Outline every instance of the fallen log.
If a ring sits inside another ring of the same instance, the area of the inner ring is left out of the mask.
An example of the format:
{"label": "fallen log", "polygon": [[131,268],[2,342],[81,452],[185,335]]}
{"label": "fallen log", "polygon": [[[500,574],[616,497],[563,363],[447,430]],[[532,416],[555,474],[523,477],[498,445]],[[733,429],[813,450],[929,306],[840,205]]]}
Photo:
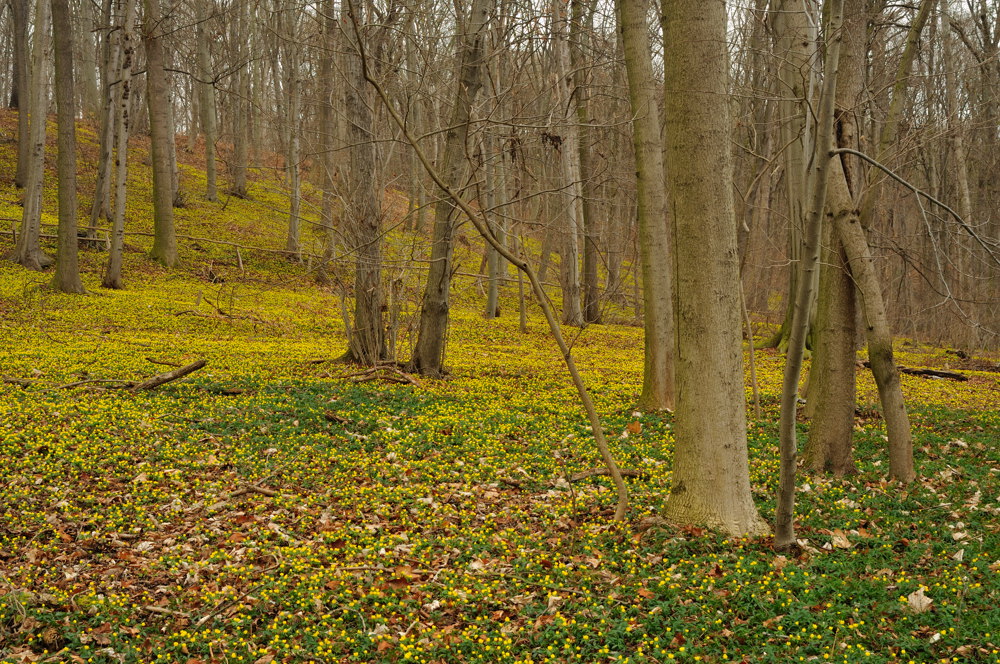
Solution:
{"label": "fallen log", "polygon": [[[897,366],[898,371],[903,374],[920,376],[930,378],[937,378],[958,381],[969,381],[969,376],[958,372],[947,370],[927,368],[914,368],[902,366]],[[870,362],[864,360],[863,365],[866,368],[870,368]]]}
{"label": "fallen log", "polygon": [[162,385],[176,380],[202,368],[207,364],[206,360],[202,359],[197,361],[170,371],[158,374],[137,383],[130,387],[130,391],[135,392],[153,389]]}

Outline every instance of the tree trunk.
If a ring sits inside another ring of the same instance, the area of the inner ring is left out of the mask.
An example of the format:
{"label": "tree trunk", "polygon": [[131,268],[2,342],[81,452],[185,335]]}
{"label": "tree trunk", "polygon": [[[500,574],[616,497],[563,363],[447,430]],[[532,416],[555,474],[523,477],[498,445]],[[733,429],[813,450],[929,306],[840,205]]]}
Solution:
{"label": "tree trunk", "polygon": [[[813,470],[842,476],[855,472],[852,439],[856,401],[856,322],[855,289],[841,242],[829,222],[824,229],[813,360],[810,375],[817,379],[810,380],[806,410],[811,419],[808,440],[804,450],[805,463]],[[855,111],[863,93],[868,21],[866,0],[846,0],[844,10],[843,44],[837,75],[835,135],[838,147],[857,147],[859,132]],[[852,196],[861,187],[861,175],[846,155],[838,158],[840,166],[830,170],[827,209],[828,214],[853,207]]]}
{"label": "tree trunk", "polygon": [[342,25],[347,26],[343,35],[347,38],[343,53],[345,78],[345,109],[347,116],[347,143],[350,147],[350,168],[345,205],[345,215],[352,250],[356,257],[354,292],[355,306],[346,360],[362,364],[374,364],[386,357],[383,304],[384,300],[381,278],[382,258],[381,199],[376,163],[372,112],[362,59],[363,39],[360,29],[361,17],[352,14],[348,3],[342,3]]}
{"label": "tree trunk", "polygon": [[749,477],[741,335],[738,262],[735,219],[731,186],[732,164],[727,86],[728,68],[725,3],[720,0],[697,4],[682,0],[662,0],[664,41],[671,45],[665,63],[666,110],[665,144],[675,243],[676,287],[676,369],[677,391],[674,468],[670,495],[663,514],[672,522],[707,525],[732,535],[758,535],[769,531],[752,501]]}
{"label": "tree trunk", "polygon": [[[15,178],[15,185],[20,188],[27,184],[31,144],[29,117],[31,88],[28,65],[29,54],[28,41],[28,0],[10,0],[12,16],[14,76],[10,107],[18,109],[18,139],[17,164]],[[44,84],[40,80],[35,87],[40,87]],[[36,20],[36,26],[41,23]]]}
{"label": "tree trunk", "polygon": [[239,59],[238,68],[234,76],[235,98],[232,104],[230,123],[233,135],[233,150],[232,161],[229,168],[231,179],[230,193],[237,198],[246,199],[248,195],[247,175],[248,163],[248,140],[250,76],[249,65],[246,61],[246,41],[249,33],[247,7],[244,3],[237,3],[234,23],[233,40],[240,44],[237,54]]}
{"label": "tree trunk", "polygon": [[834,210],[835,228],[845,250],[852,275],[860,293],[863,306],[869,357],[882,405],[889,445],[890,477],[909,483],[915,476],[910,425],[902,394],[899,373],[894,361],[891,334],[885,309],[881,286],[869,245],[856,210],[853,206]]}
{"label": "tree trunk", "polygon": [[173,188],[173,165],[170,160],[170,145],[173,141],[169,109],[169,95],[164,67],[160,4],[159,0],[144,0],[145,12],[143,30],[143,42],[145,47],[147,64],[146,81],[146,100],[150,120],[154,229],[154,237],[150,257],[169,267],[176,266],[178,257],[173,214],[174,193]]}
{"label": "tree trunk", "polygon": [[299,76],[299,47],[295,41],[297,37],[295,28],[298,22],[290,19],[291,28],[285,36],[287,45],[285,64],[287,71],[288,114],[286,120],[289,129],[288,142],[287,165],[290,189],[290,210],[285,249],[297,260],[301,260],[300,228],[301,224],[301,197],[300,142],[301,126],[300,119],[301,96]]}
{"label": "tree trunk", "polygon": [[[411,369],[425,375],[438,376],[442,373],[444,358],[444,346],[449,317],[450,282],[452,269],[453,237],[457,213],[454,200],[442,196],[436,203],[430,262],[420,319],[418,337],[410,364]],[[457,191],[461,191],[461,180],[466,167],[467,142],[474,100],[482,84],[485,47],[485,30],[492,0],[474,0],[469,15],[469,19],[458,46],[461,51],[456,94],[446,138],[445,150],[440,169],[448,186]]]}
{"label": "tree trunk", "polygon": [[834,143],[834,119],[837,72],[842,38],[843,0],[828,0],[824,5],[825,76],[818,114],[808,180],[810,188],[803,229],[802,262],[784,371],[779,424],[779,488],[776,504],[774,546],[776,550],[785,550],[795,544],[794,517],[795,480],[797,461],[797,436],[796,429],[798,388],[810,322],[810,309],[815,298],[818,279],[815,275],[819,265],[820,244],[831,160],[828,154]]}
{"label": "tree trunk", "polygon": [[214,77],[210,47],[205,25],[211,13],[211,0],[198,0],[198,20],[196,28],[198,70],[202,82],[196,83],[199,89],[201,123],[205,144],[204,150],[206,165],[206,199],[213,202],[218,200],[217,185],[216,144],[218,137],[216,114],[216,99]]}
{"label": "tree trunk", "polygon": [[56,290],[66,293],[83,293],[84,289],[81,281],[78,264],[76,165],[76,119],[73,63],[73,31],[68,0],[51,0],[53,34],[60,36],[55,41],[54,51],[55,61],[55,87],[57,107],[58,135],[58,148],[57,167],[58,183],[58,245],[53,285]]}
{"label": "tree trunk", "polygon": [[637,405],[642,411],[673,410],[675,403],[673,352],[674,340],[671,265],[663,157],[663,145],[660,139],[660,119],[657,101],[659,95],[652,67],[644,2],[633,0],[618,0],[616,6],[629,86],[629,95],[633,117],[633,144],[637,183],[637,208],[643,288],[645,356],[642,391]]}
{"label": "tree trunk", "polygon": [[49,24],[49,0],[37,0],[34,31],[32,59],[32,79],[35,83],[32,87],[29,103],[30,123],[30,148],[24,193],[24,202],[21,229],[15,244],[12,260],[26,268],[33,270],[40,270],[52,264],[54,260],[42,252],[40,244],[42,199],[44,172],[48,67],[50,43]]}
{"label": "tree trunk", "polygon": [[122,270],[124,243],[125,214],[127,193],[126,185],[128,169],[127,164],[127,154],[129,131],[129,114],[131,90],[131,73],[135,48],[134,28],[136,11],[136,0],[125,0],[125,19],[120,31],[116,36],[117,48],[121,54],[120,61],[120,89],[116,99],[115,133],[115,190],[110,249],[107,266],[102,284],[105,288],[123,289]]}
{"label": "tree trunk", "polygon": [[814,133],[810,109],[814,100],[816,32],[809,14],[811,5],[803,0],[777,0],[773,13],[776,36],[776,49],[779,55],[778,84],[779,107],[782,120],[779,131],[781,144],[784,148],[784,175],[788,202],[789,244],[789,276],[784,318],[777,334],[763,345],[785,350],[790,336],[796,295],[801,277],[801,258],[802,234],[811,183],[808,178],[808,156],[813,153]]}
{"label": "tree trunk", "polygon": [[597,196],[591,155],[593,138],[591,129],[589,79],[586,57],[592,31],[596,0],[571,0],[572,20],[570,31],[570,51],[575,87],[577,121],[579,125],[579,150],[578,159],[580,167],[582,206],[583,256],[583,319],[585,323],[595,324],[601,322],[599,277],[598,270],[598,249]]}
{"label": "tree trunk", "polygon": [[[99,122],[100,129],[99,144],[99,155],[97,167],[97,176],[87,232],[87,238],[96,238],[99,220],[108,218],[110,205],[110,183],[111,159],[113,144],[114,117],[113,108],[116,95],[111,90],[111,72],[118,70],[118,62],[121,56],[112,43],[112,37],[109,33],[103,41],[101,49],[103,57],[101,83],[102,99],[100,103]],[[110,20],[110,1],[104,13]]]}
{"label": "tree trunk", "polygon": [[581,186],[578,120],[569,48],[569,21],[563,6],[565,0],[551,0],[552,42],[555,70],[555,100],[561,122],[561,142],[557,149],[560,154],[563,168],[565,228],[562,238],[560,256],[561,278],[563,301],[563,324],[582,327],[584,320],[581,304],[581,289],[579,259],[579,237],[583,222],[583,211]]}

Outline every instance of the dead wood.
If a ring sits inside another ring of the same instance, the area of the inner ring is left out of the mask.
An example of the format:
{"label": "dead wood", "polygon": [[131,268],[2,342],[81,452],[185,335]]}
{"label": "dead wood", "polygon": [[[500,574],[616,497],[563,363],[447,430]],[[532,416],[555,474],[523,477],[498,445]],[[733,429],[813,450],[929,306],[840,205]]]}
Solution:
{"label": "dead wood", "polygon": [[[605,468],[599,468],[575,473],[567,478],[569,482],[576,482],[596,476],[609,476],[609,471]],[[638,478],[645,477],[645,473],[637,470],[625,469],[621,469],[620,472],[623,477],[627,477]]]}
{"label": "dead wood", "polygon": [[146,357],[145,360],[153,364],[168,366],[177,367],[183,366],[179,363],[166,360],[161,360],[150,357]]}
{"label": "dead wood", "polygon": [[[948,370],[925,368],[915,368],[900,366],[896,367],[900,373],[930,378],[937,378],[958,381],[969,381],[969,376],[958,372]],[[867,361],[863,362],[863,367],[870,368],[870,363]]]}
{"label": "dead wood", "polygon": [[16,385],[22,387],[28,387],[34,384],[36,382],[31,380],[25,379],[16,378],[5,376],[0,376],[0,383],[7,384]]}
{"label": "dead wood", "polygon": [[131,386],[130,391],[135,392],[154,389],[166,383],[174,381],[202,368],[207,364],[206,360],[202,359],[190,364],[150,377]]}

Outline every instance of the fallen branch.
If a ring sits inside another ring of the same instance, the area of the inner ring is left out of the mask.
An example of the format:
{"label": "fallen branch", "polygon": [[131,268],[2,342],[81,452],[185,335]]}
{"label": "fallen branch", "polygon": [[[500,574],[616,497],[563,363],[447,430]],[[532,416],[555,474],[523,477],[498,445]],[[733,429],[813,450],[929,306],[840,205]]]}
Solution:
{"label": "fallen branch", "polygon": [[89,384],[115,384],[112,389],[118,389],[131,387],[134,384],[130,381],[114,379],[85,379],[58,386],[54,389],[70,389]]}
{"label": "fallen branch", "polygon": [[150,605],[147,605],[141,608],[146,611],[152,613],[165,615],[175,617],[190,619],[190,614],[185,612],[168,609],[167,608]]}
{"label": "fallen branch", "polygon": [[[596,476],[609,476],[610,474],[607,468],[599,468],[575,473],[567,478],[569,482],[576,482]],[[620,469],[621,476],[625,477],[640,478],[645,476],[645,473],[637,470],[625,469]]]}
{"label": "fallen branch", "polygon": [[150,377],[131,386],[130,391],[135,392],[154,389],[166,383],[174,381],[202,368],[207,364],[206,360],[202,359],[182,367]]}
{"label": "fallen branch", "polygon": [[[959,381],[968,381],[969,377],[962,373],[946,370],[926,368],[915,368],[899,366],[897,368],[900,373],[930,378],[938,378]],[[864,360],[863,366],[870,369],[870,363]]]}
{"label": "fallen branch", "polygon": [[28,387],[34,384],[36,381],[25,379],[16,378],[5,376],[0,376],[0,383],[7,384],[16,385],[22,387]]}
{"label": "fallen branch", "polygon": [[177,367],[183,366],[179,363],[173,362],[165,360],[160,360],[150,357],[146,357],[145,360],[153,364]]}
{"label": "fallen branch", "polygon": [[255,493],[269,497],[276,497],[281,494],[276,490],[268,489],[257,484],[248,484],[228,494],[224,494],[222,498],[205,509],[213,511],[223,508],[233,498],[251,493]]}

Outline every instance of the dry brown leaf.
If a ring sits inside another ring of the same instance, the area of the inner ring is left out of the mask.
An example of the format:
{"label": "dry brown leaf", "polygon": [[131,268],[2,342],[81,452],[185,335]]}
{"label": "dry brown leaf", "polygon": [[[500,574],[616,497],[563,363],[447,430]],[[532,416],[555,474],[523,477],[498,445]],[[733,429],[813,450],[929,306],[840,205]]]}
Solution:
{"label": "dry brown leaf", "polygon": [[843,531],[839,529],[835,529],[832,534],[831,542],[834,548],[849,549],[853,547],[853,545]]}
{"label": "dry brown leaf", "polygon": [[925,595],[923,587],[921,587],[907,596],[907,602],[909,610],[914,614],[918,614],[926,612],[930,610],[933,600]]}

